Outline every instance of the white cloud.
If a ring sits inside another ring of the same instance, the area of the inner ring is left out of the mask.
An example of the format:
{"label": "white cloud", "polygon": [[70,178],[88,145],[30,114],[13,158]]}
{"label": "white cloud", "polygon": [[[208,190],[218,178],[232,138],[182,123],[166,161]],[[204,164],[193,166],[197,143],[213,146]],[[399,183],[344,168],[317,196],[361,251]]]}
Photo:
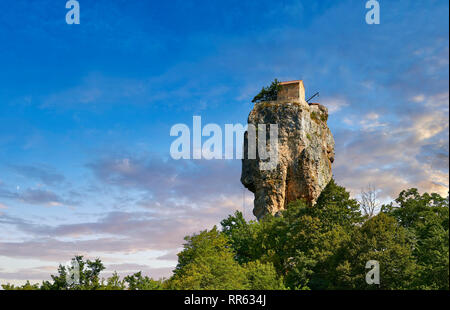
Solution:
{"label": "white cloud", "polygon": [[321,100],[321,104],[327,107],[328,109],[329,114],[333,114],[346,107],[350,105],[349,104],[346,100],[338,98],[324,98]]}
{"label": "white cloud", "polygon": [[380,116],[378,113],[372,112],[368,112],[359,122],[359,123],[363,130],[367,131],[371,131],[379,129],[381,127],[386,127],[388,124],[384,122],[380,122],[379,120]]}
{"label": "white cloud", "polygon": [[414,102],[423,102],[425,100],[425,96],[422,94],[418,94],[420,95],[414,96],[411,100]]}

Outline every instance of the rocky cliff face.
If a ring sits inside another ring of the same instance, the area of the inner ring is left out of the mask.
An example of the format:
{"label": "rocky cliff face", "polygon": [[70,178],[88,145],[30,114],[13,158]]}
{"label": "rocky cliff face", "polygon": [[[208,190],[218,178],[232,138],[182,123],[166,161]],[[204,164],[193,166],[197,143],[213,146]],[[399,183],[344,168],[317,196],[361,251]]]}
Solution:
{"label": "rocky cliff face", "polygon": [[[278,162],[275,169],[267,170],[261,169],[261,160],[257,153],[256,159],[248,159],[248,133],[245,134],[241,181],[246,188],[255,194],[253,214],[259,219],[267,213],[275,214],[279,211],[285,209],[289,202],[299,199],[303,199],[313,204],[332,177],[332,164],[334,160],[334,139],[327,125],[328,112],[324,106],[316,104],[310,105],[303,100],[291,100],[263,102],[255,104],[248,118],[248,123],[257,126],[261,124],[278,124]],[[256,140],[260,139],[258,132]]]}

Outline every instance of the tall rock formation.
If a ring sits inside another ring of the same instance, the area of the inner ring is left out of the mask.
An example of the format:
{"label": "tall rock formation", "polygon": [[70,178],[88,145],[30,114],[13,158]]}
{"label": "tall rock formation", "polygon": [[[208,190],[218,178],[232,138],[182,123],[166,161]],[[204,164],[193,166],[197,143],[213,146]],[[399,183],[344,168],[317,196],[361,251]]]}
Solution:
{"label": "tall rock formation", "polygon": [[[275,169],[267,170],[261,169],[261,160],[258,153],[256,159],[248,159],[248,132],[245,133],[244,142],[244,158],[242,164],[241,182],[248,189],[255,194],[253,214],[259,219],[267,213],[275,214],[285,208],[289,202],[299,199],[303,199],[313,205],[321,192],[331,179],[332,175],[332,164],[334,160],[334,139],[327,125],[328,112],[326,108],[319,104],[308,104],[305,100],[305,92],[302,81],[282,82],[276,101],[269,101],[256,103],[248,118],[248,123],[257,126],[261,124],[278,124],[278,163]],[[257,133],[256,141],[261,138]]]}

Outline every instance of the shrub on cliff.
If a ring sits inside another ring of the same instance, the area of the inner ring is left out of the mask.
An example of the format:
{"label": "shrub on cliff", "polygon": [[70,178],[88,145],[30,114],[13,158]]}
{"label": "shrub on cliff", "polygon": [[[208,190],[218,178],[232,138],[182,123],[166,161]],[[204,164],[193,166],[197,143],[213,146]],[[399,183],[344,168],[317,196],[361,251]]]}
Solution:
{"label": "shrub on cliff", "polygon": [[278,91],[280,90],[280,86],[279,82],[276,78],[271,84],[271,85],[267,87],[263,87],[261,91],[253,98],[252,102],[255,103],[266,101],[272,101],[277,100]]}

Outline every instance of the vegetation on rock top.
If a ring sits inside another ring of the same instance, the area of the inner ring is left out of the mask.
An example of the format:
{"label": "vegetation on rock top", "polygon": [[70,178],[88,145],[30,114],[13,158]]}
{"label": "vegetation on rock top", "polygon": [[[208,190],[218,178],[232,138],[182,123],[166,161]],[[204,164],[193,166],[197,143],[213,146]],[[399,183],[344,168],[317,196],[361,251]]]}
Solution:
{"label": "vegetation on rock top", "polygon": [[254,97],[252,101],[253,103],[257,103],[267,101],[273,101],[277,100],[278,91],[279,91],[281,87],[278,80],[276,78],[269,86],[265,87],[263,87],[261,91]]}

